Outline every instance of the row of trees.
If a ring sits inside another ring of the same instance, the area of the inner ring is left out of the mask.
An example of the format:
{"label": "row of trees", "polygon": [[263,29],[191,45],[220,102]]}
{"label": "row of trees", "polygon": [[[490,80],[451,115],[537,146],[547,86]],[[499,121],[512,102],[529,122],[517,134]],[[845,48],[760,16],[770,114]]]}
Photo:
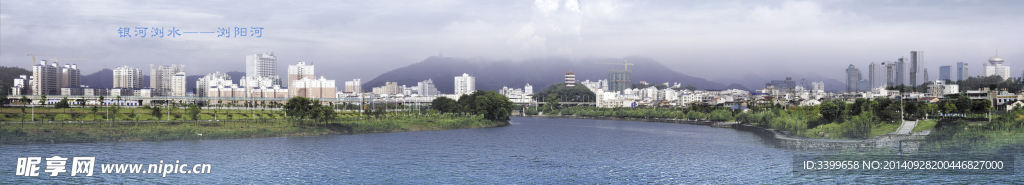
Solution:
{"label": "row of trees", "polygon": [[[884,98],[868,99],[862,98],[856,99],[853,104],[849,104],[842,100],[825,101],[819,106],[823,121],[821,124],[837,122],[841,122],[854,115],[859,115],[864,112],[870,112],[877,121],[893,121],[900,120],[901,116],[913,118],[924,118],[927,116],[934,116],[957,114],[964,114],[973,113],[978,114],[987,113],[991,108],[991,101],[987,100],[972,100],[964,96],[959,96],[955,98],[949,98],[941,100],[936,103],[929,103],[922,101],[909,101],[901,102],[897,99]],[[812,124],[813,127],[818,124]]]}
{"label": "row of trees", "polygon": [[454,113],[480,115],[489,120],[509,120],[509,116],[511,115],[513,103],[506,97],[493,91],[483,91],[479,90],[469,94],[460,96],[458,101],[445,97],[439,97],[434,99],[431,103],[431,109],[436,110],[442,113]]}

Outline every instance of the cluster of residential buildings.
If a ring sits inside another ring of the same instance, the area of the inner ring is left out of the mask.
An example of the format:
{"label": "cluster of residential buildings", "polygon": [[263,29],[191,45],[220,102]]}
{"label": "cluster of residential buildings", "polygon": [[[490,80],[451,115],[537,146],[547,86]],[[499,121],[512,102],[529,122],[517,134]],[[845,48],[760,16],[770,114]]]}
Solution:
{"label": "cluster of residential buildings", "polygon": [[[194,89],[189,90],[185,67],[180,65],[150,65],[148,87],[143,86],[143,70],[129,66],[120,66],[113,69],[112,88],[92,88],[80,84],[81,75],[76,65],[72,64],[61,67],[58,63],[44,60],[33,66],[32,76],[23,75],[15,79],[11,95],[58,95],[71,96],[75,95],[94,96],[126,96],[149,97],[159,96],[180,97],[242,97],[265,98],[286,98],[296,96],[315,98],[335,98],[338,94],[335,82],[322,76],[318,78],[314,77],[315,68],[312,64],[301,61],[294,65],[289,65],[287,81],[290,88],[282,87],[282,80],[276,73],[277,57],[272,53],[260,53],[246,56],[245,65],[247,74],[236,82],[229,75],[219,72],[210,73],[197,80]],[[359,79],[346,82],[347,92],[361,92]]]}
{"label": "cluster of residential buildings", "polygon": [[[437,89],[432,79],[427,79],[418,83],[414,86],[400,85],[396,82],[385,82],[385,86],[373,87],[370,96],[377,98],[425,98],[430,99],[438,97],[445,97],[457,100],[462,95],[471,93],[477,90],[475,77],[471,76],[467,73],[453,77],[454,82],[453,94],[441,94]],[[500,94],[504,95],[514,102],[529,102],[532,97],[533,89],[531,85],[527,84],[522,88],[510,88],[506,86],[496,92]],[[359,94],[346,93],[344,94],[339,94],[339,97],[352,97]]]}

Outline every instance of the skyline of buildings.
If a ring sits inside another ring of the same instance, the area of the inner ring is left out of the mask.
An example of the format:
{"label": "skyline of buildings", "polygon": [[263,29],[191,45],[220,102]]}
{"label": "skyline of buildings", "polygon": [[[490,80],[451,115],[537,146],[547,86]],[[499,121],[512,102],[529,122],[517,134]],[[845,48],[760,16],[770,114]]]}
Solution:
{"label": "skyline of buildings", "polygon": [[[196,82],[196,96],[205,96],[210,94],[210,88],[219,88],[215,94],[221,95],[227,92],[231,93],[230,97],[286,97],[297,96],[321,98],[336,97],[339,89],[335,87],[335,82],[324,77],[315,78],[315,67],[310,63],[299,61],[294,65],[288,65],[288,89],[275,84],[274,79],[281,79],[275,76],[246,75],[251,79],[241,78],[239,84],[221,84],[225,81],[230,82],[230,77],[218,71],[206,76],[224,76],[213,78],[218,80],[216,84],[210,84],[211,79],[201,79]],[[137,68],[126,66],[120,66],[114,69],[114,89],[124,90],[110,90],[110,94],[144,96],[189,96],[184,66],[174,64],[166,65],[150,64],[150,87],[142,87],[143,73]],[[84,87],[80,85],[81,78],[76,65],[65,64],[63,68],[58,68],[59,63],[43,60],[33,68],[34,74],[26,79],[19,77],[15,86],[34,87],[35,91],[53,95],[82,95]],[[911,59],[901,57],[895,62],[871,63],[868,68],[868,78],[864,78],[864,71],[852,64],[847,68],[847,92],[871,91],[879,81],[880,69],[886,67],[885,75],[891,85],[903,81],[916,81],[912,75],[904,76],[902,72],[909,68],[913,72],[916,66],[923,67],[923,51],[912,51]],[[438,95],[432,79],[427,79],[410,88],[390,81],[385,84],[388,88],[385,94],[418,94],[422,96]],[[1006,79],[1010,73],[1010,66],[1004,65],[1001,57],[996,56],[989,58],[990,65],[986,65],[986,76],[999,75]],[[600,80],[595,83],[605,83],[598,86],[589,81],[577,83],[576,74],[570,70],[563,76],[567,87],[579,84],[589,87],[596,86],[607,92],[623,92],[611,90],[610,80]],[[475,78],[465,73],[461,76],[455,76],[455,88],[456,94],[470,93],[476,90]],[[256,66],[263,64],[276,63],[276,57],[271,53],[247,55],[247,65]],[[783,92],[795,90],[798,86],[788,77],[786,80],[774,80],[770,83],[775,89]],[[952,70],[950,65],[940,66],[940,80],[952,79]],[[346,82],[345,90],[362,91],[359,78]],[[967,62],[958,62],[958,76],[965,76],[959,72],[967,70]],[[631,75],[632,71],[622,70],[609,70],[610,77],[617,73]],[[533,87],[520,90],[509,88],[529,95]],[[920,71],[924,73],[924,80],[929,80],[926,68]],[[252,71],[266,71],[254,66]],[[243,93],[236,93],[236,89],[242,89]],[[23,94],[26,89],[16,89]],[[286,95],[276,95],[280,92],[286,92]],[[385,92],[374,89],[374,93]],[[89,91],[94,94],[99,91]],[[66,86],[75,84],[79,86]],[[172,74],[168,79],[167,74]]]}
{"label": "skyline of buildings", "polygon": [[[878,82],[883,75],[886,80],[885,86],[893,86],[902,85],[917,86],[927,82],[938,83],[936,81],[953,80],[953,66],[949,65],[945,65],[939,66],[939,78],[935,81],[930,81],[923,57],[923,51],[911,51],[911,58],[907,59],[902,57],[898,58],[896,62],[889,61],[883,62],[879,65],[872,61],[868,66],[868,71],[869,79],[865,80],[860,77],[862,72],[856,68],[854,64],[850,64],[846,70],[846,92],[853,92],[874,91],[874,89],[883,87]],[[984,73],[981,77],[993,76],[997,75],[1006,80],[1012,77],[1010,66],[1004,64],[1004,59],[996,55],[988,59],[988,64],[983,64],[984,69]],[[969,64],[966,62],[956,62],[956,81],[966,80],[969,76]],[[922,69],[924,82],[918,84],[915,78],[917,69]],[[905,76],[903,72],[906,65],[910,65],[911,74]],[[883,67],[886,72],[883,74],[879,72]],[[905,77],[909,78],[909,82],[905,84]]]}

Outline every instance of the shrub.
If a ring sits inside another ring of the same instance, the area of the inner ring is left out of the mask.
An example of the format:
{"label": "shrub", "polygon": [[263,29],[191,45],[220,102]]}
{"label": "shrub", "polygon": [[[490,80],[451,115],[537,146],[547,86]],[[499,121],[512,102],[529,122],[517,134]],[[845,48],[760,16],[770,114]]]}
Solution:
{"label": "shrub", "polygon": [[728,111],[723,109],[719,109],[719,110],[712,111],[710,115],[710,119],[714,121],[727,121],[732,119],[733,118],[732,113]]}
{"label": "shrub", "polygon": [[854,117],[849,121],[842,124],[842,127],[844,131],[844,135],[848,138],[857,139],[864,139],[869,137],[870,135],[874,117],[869,113],[866,112]]}

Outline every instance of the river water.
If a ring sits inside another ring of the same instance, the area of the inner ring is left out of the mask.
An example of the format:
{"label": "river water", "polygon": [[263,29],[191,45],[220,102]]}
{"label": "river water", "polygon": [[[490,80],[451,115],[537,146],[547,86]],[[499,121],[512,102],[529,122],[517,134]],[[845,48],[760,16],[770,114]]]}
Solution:
{"label": "river water", "polygon": [[[0,183],[159,183],[220,184],[255,183],[261,184],[330,183],[383,184],[588,184],[604,183],[625,184],[653,183],[664,184],[692,183],[709,184],[816,183],[1023,183],[1024,176],[1019,170],[1013,175],[902,176],[898,175],[794,175],[792,166],[793,156],[802,152],[774,148],[752,133],[725,128],[666,123],[572,119],[526,118],[514,117],[509,127],[369,134],[189,141],[137,142],[24,145],[0,145]],[[18,157],[51,157],[55,155],[68,158],[91,156],[96,158],[93,177],[70,176],[71,160],[67,161],[68,171],[53,178],[44,172],[46,161],[41,163],[38,177],[15,176]],[[160,163],[167,164],[184,164],[207,163],[212,167],[209,174],[131,174],[106,174],[101,172],[101,164],[139,163],[146,164]],[[1016,167],[1022,169],[1019,158]]]}

